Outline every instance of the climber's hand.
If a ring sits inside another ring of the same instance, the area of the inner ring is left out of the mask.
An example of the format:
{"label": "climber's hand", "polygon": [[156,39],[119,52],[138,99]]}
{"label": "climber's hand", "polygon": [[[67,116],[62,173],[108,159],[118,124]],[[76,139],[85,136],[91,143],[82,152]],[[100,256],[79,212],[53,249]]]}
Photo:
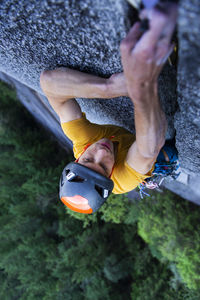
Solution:
{"label": "climber's hand", "polygon": [[121,43],[120,49],[126,82],[129,95],[134,103],[137,103],[137,100],[141,99],[141,94],[149,89],[154,90],[157,85],[157,79],[163,67],[163,66],[173,49],[173,45],[171,45],[171,38],[176,24],[177,6],[173,4],[168,8],[168,11],[164,13],[156,9],[149,10],[148,12],[144,10],[141,17],[146,17],[148,13],[149,20],[149,30],[142,35],[140,28],[140,22],[138,22],[133,26],[125,39]]}
{"label": "climber's hand", "polygon": [[123,72],[121,73],[116,73],[110,76],[107,80],[107,88],[108,86],[107,93],[107,97],[109,96],[113,98],[115,97],[124,96],[128,96],[128,93],[126,84],[126,80]]}

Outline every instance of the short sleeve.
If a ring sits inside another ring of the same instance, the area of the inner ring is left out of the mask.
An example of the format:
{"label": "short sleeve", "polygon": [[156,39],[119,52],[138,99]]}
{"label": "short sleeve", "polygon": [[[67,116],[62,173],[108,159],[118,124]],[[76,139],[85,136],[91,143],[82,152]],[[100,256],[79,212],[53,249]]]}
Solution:
{"label": "short sleeve", "polygon": [[82,117],[78,119],[70,121],[65,123],[61,123],[61,126],[63,131],[68,138],[73,141],[73,146],[74,156],[77,158],[80,154],[85,146],[89,143],[91,143],[91,144],[100,139],[104,136],[104,132],[105,130],[103,126],[101,125],[95,124],[86,119],[86,117],[85,113],[82,113]]}
{"label": "short sleeve", "polygon": [[149,172],[144,175],[139,173],[132,168],[132,166],[131,168],[125,160],[124,162],[117,166],[114,170],[113,174],[111,178],[114,182],[114,186],[113,193],[116,194],[120,194],[128,192],[132,190],[137,187],[139,183],[143,182],[146,178],[151,177],[154,169],[154,164],[153,166]]}

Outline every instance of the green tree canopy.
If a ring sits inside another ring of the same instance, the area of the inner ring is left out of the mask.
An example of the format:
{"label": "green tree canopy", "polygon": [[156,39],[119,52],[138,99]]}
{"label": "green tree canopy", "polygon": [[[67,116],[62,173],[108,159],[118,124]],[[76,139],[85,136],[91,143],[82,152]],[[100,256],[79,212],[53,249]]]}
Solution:
{"label": "green tree canopy", "polygon": [[[157,197],[138,202],[129,199],[124,195],[111,197],[98,213],[90,216],[74,213],[66,209],[58,197],[58,181],[64,165],[71,159],[42,131],[16,99],[15,93],[5,85],[1,83],[0,110],[0,233],[1,238],[0,249],[0,299],[11,300],[54,300],[117,299],[152,300],[156,299],[199,300],[199,290],[192,290],[197,287],[199,273],[197,269],[199,261],[197,253],[199,241],[199,228],[198,222],[199,210],[194,206],[167,196]],[[189,285],[193,278],[198,278],[193,285]],[[188,287],[183,286],[184,281]],[[192,250],[188,251],[191,244]]]}

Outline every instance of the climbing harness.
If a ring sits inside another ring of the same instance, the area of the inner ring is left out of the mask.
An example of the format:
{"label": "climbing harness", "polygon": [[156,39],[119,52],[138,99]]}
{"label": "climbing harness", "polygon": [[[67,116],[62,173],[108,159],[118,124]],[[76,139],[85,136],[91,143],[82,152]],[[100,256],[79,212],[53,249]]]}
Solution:
{"label": "climbing harness", "polygon": [[138,185],[140,196],[142,200],[144,196],[146,196],[150,197],[151,196],[147,193],[146,189],[159,189],[159,188],[163,181],[166,177],[171,179],[174,180],[180,175],[180,164],[178,160],[178,157],[176,148],[171,143],[171,141],[167,141],[166,143],[158,155],[154,170],[151,177],[149,177],[144,181]]}

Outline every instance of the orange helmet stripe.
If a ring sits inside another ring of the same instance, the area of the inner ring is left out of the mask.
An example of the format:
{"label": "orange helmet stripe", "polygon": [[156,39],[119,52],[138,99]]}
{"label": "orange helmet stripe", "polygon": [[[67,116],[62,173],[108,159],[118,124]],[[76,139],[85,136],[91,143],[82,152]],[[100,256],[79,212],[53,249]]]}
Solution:
{"label": "orange helmet stripe", "polygon": [[[90,214],[94,211],[92,209],[88,204],[84,203],[79,203],[77,204],[71,201],[70,202],[70,198],[74,200],[78,196],[73,196],[75,197],[62,197],[61,200],[67,207],[76,212],[88,214]],[[84,197],[83,199],[85,199]]]}

